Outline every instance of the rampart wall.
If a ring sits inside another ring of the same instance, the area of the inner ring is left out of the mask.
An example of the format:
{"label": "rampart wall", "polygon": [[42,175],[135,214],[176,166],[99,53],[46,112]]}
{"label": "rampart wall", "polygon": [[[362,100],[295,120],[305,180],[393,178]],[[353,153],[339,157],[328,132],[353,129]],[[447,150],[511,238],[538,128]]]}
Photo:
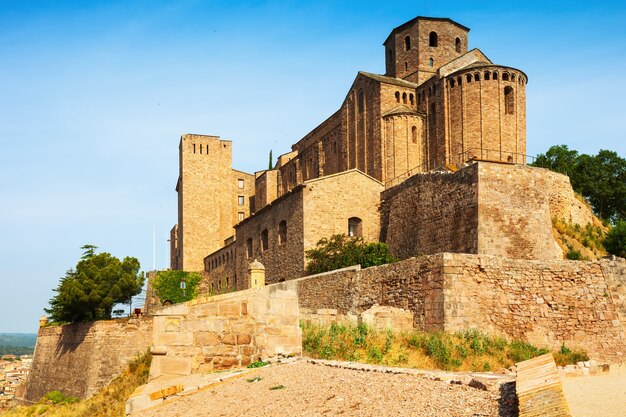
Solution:
{"label": "rampart wall", "polygon": [[552,235],[551,216],[567,218],[584,225],[591,221],[592,215],[588,207],[576,199],[567,178],[561,175],[546,175],[546,170],[517,164],[478,162],[469,165],[456,172],[436,172],[415,175],[400,184],[386,190],[381,195],[381,240],[388,244],[393,255],[402,259],[413,256],[447,252],[494,255],[517,259],[559,260],[563,257],[562,252]]}
{"label": "rampart wall", "polygon": [[299,311],[296,291],[285,283],[275,285],[211,297],[199,297],[198,299],[160,309],[154,314],[153,355],[150,377],[154,378],[164,375],[187,375],[247,365],[262,358],[274,357],[278,355],[299,355],[301,351],[301,331],[299,327]]}
{"label": "rampart wall", "polygon": [[152,319],[120,319],[115,320],[73,324],[40,328],[33,362],[25,388],[24,399],[28,402],[34,402],[50,391],[58,390],[68,395],[84,398],[91,396],[99,389],[107,385],[123,371],[128,361],[137,355],[146,352],[152,343]]}
{"label": "rampart wall", "polygon": [[620,362],[626,360],[626,260],[576,261],[544,261],[513,259],[491,256],[446,253],[409,259],[393,264],[365,269],[351,268],[292,281],[297,285],[300,308],[307,318],[323,322],[353,320],[375,304],[400,308],[413,312],[414,327],[423,330],[444,330],[453,332],[473,328],[512,338],[529,340],[540,345],[557,348],[564,344],[569,347],[579,347],[588,351],[593,358]]}
{"label": "rampart wall", "polygon": [[402,183],[381,193],[381,241],[388,243],[392,255],[403,259],[414,256],[446,252],[478,253],[478,164],[474,164],[456,173],[435,173],[415,175]]}

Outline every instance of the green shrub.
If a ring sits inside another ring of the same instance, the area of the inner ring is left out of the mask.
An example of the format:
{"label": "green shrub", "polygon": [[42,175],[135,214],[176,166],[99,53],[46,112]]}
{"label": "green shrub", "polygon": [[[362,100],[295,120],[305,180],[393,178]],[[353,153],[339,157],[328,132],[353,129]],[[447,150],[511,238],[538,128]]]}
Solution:
{"label": "green shrub", "polygon": [[608,253],[617,256],[621,257],[626,258],[626,221],[620,221],[613,227],[610,230],[606,236],[604,243],[604,245]]}
{"label": "green shrub", "polygon": [[534,357],[539,356],[546,353],[549,353],[549,350],[544,348],[538,348],[527,342],[521,341],[512,341],[509,346],[509,350],[506,356],[514,362],[519,362],[531,359]]}
{"label": "green shrub", "polygon": [[572,260],[582,260],[583,258],[582,253],[581,255],[580,251],[575,250],[572,248],[571,250],[570,248],[566,255],[567,259]]}
{"label": "green shrub", "polygon": [[[197,297],[198,293],[198,285],[202,279],[201,275],[195,272],[188,272],[177,270],[168,270],[164,271],[159,271],[151,284],[157,295],[162,302],[169,301],[175,304],[191,300]],[[181,284],[184,280],[186,288],[181,288]]]}
{"label": "green shrub", "polygon": [[343,234],[338,234],[330,237],[321,239],[314,248],[306,251],[306,256],[308,260],[307,271],[313,274],[334,270],[355,265],[361,265],[363,268],[395,262],[397,260],[390,255],[388,247],[385,243],[367,243],[360,237],[349,237]]}
{"label": "green shrub", "polygon": [[43,396],[43,400],[55,404],[68,404],[78,402],[79,400],[78,398],[71,396],[67,396],[61,392],[57,390],[49,392]]}
{"label": "green shrub", "polygon": [[269,362],[257,361],[252,363],[251,363],[246,367],[249,368],[260,368],[269,365]]}

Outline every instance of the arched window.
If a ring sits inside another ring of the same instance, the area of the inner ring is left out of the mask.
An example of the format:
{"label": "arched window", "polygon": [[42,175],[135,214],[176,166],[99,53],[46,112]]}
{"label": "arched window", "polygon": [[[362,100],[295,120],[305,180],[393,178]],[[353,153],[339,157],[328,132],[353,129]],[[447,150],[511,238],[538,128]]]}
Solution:
{"label": "arched window", "polygon": [[490,74],[489,72],[485,72],[484,75],[484,80],[490,80]]}
{"label": "arched window", "polygon": [[388,64],[391,64],[392,60],[392,51],[393,50],[389,49],[387,51],[387,56]]}
{"label": "arched window", "polygon": [[457,77],[457,82],[460,87],[462,84],[462,79],[459,75],[459,77]]}
{"label": "arched window", "polygon": [[397,90],[395,93],[396,102],[397,101],[399,104],[400,100],[400,94]]}
{"label": "arched window", "polygon": [[252,238],[248,238],[250,239],[247,239],[247,245],[246,243],[247,250],[246,252],[247,258],[252,258],[253,254],[252,255],[253,247]]}
{"label": "arched window", "polygon": [[460,53],[461,51],[461,42],[460,38],[457,37],[455,41],[455,49],[457,53]]}
{"label": "arched window", "polygon": [[430,58],[429,61],[429,66],[432,68],[434,66],[434,62],[433,58]]}
{"label": "arched window", "polygon": [[413,144],[417,144],[418,143],[417,130],[416,126],[412,126],[411,132],[412,136],[412,142]]}
{"label": "arched window", "polygon": [[437,47],[438,45],[438,37],[437,33],[433,31],[429,35],[429,46],[432,47]]}
{"label": "arched window", "polygon": [[359,90],[358,95],[358,109],[359,113],[362,113],[364,108],[364,99],[363,90]]}
{"label": "arched window", "polygon": [[472,79],[472,78],[471,74],[467,74],[466,77],[467,83],[471,83]]}
{"label": "arched window", "polygon": [[504,88],[505,114],[511,114],[511,115],[515,113],[515,103],[514,90],[511,86],[507,86]]}
{"label": "arched window", "polygon": [[454,88],[455,84],[455,80],[454,79],[450,79],[449,83],[451,88]]}
{"label": "arched window", "polygon": [[279,224],[279,244],[282,244],[287,242],[287,225],[286,221],[281,221]]}
{"label": "arched window", "polygon": [[411,105],[414,105],[414,96],[411,92],[411,94],[409,94],[409,100]]}
{"label": "arched window", "polygon": [[497,72],[493,72],[493,80],[497,80],[498,78],[498,74]]}
{"label": "arched window", "polygon": [[503,81],[508,81],[509,79],[509,74],[507,73],[503,73],[502,78]]}
{"label": "arched window", "polygon": [[408,71],[408,62],[405,61],[405,66],[404,64],[405,67],[405,71]]}
{"label": "arched window", "polygon": [[404,40],[405,44],[405,50],[408,51],[411,49],[411,43],[410,36],[406,36]]}
{"label": "arched window", "polygon": [[480,75],[479,73],[475,73],[474,76],[474,80],[476,81],[480,81]]}
{"label": "arched window", "polygon": [[515,74],[512,74],[511,77],[511,81],[514,82],[516,81],[516,77]]}
{"label": "arched window", "polygon": [[407,104],[407,95],[408,94],[404,93],[402,95],[402,100],[404,104]]}
{"label": "arched window", "polygon": [[348,236],[353,237],[362,237],[362,220],[357,217],[353,217],[348,219]]}
{"label": "arched window", "polygon": [[264,251],[268,250],[269,246],[268,237],[268,230],[266,229],[264,229],[261,234],[261,243],[262,251]]}

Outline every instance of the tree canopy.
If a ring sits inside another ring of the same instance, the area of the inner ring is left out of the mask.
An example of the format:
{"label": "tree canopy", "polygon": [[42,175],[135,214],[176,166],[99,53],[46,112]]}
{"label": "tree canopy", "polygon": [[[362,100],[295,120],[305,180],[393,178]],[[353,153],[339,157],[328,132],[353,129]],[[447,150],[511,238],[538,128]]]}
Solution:
{"label": "tree canopy", "polygon": [[306,251],[306,255],[309,261],[307,265],[307,271],[310,273],[319,273],[333,270],[355,265],[360,265],[364,268],[372,266],[386,264],[397,260],[390,255],[388,247],[385,243],[367,243],[360,237],[349,237],[344,234],[338,234],[330,237],[321,239],[314,248]]}
{"label": "tree canopy", "polygon": [[82,247],[85,251],[74,269],[68,270],[55,290],[56,294],[49,302],[50,308],[44,310],[54,322],[75,322],[105,319],[110,319],[113,306],[120,303],[125,304],[130,302],[131,297],[140,293],[144,283],[143,273],[139,274],[140,264],[135,257],[127,257],[120,261],[119,259],[106,252],[95,254],[96,246],[86,245]]}
{"label": "tree canopy", "polygon": [[568,149],[567,145],[552,146],[545,154],[540,154],[531,165],[546,168],[568,175],[574,190],[584,196],[590,203],[596,215],[605,220],[615,224],[621,220],[626,220],[626,159],[620,157],[616,152],[605,150],[600,150],[597,155],[580,154],[576,151]]}

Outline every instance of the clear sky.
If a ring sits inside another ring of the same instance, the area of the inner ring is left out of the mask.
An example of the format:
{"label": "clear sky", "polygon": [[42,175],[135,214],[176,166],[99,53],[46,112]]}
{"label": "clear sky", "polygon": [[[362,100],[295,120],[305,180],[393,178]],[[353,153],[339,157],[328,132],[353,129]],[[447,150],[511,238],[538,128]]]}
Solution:
{"label": "clear sky", "polygon": [[270,148],[278,155],[339,108],[358,70],[384,74],[384,51],[381,44],[393,28],[418,15],[449,17],[470,28],[470,48],[478,47],[496,63],[519,68],[529,76],[527,88],[528,154],[536,154],[562,142],[586,154],[609,148],[626,157],[626,4],[622,1],[406,1],[390,3],[377,1],[253,2],[213,1],[56,1],[0,0],[0,230],[0,332],[33,332],[59,278],[79,260],[82,244],[90,243],[117,256],[138,256],[145,271],[152,268],[152,235],[156,231],[156,268],[166,267],[168,231],[176,221],[177,149],[181,133],[210,134],[233,140],[234,167],[251,172],[265,168]]}

